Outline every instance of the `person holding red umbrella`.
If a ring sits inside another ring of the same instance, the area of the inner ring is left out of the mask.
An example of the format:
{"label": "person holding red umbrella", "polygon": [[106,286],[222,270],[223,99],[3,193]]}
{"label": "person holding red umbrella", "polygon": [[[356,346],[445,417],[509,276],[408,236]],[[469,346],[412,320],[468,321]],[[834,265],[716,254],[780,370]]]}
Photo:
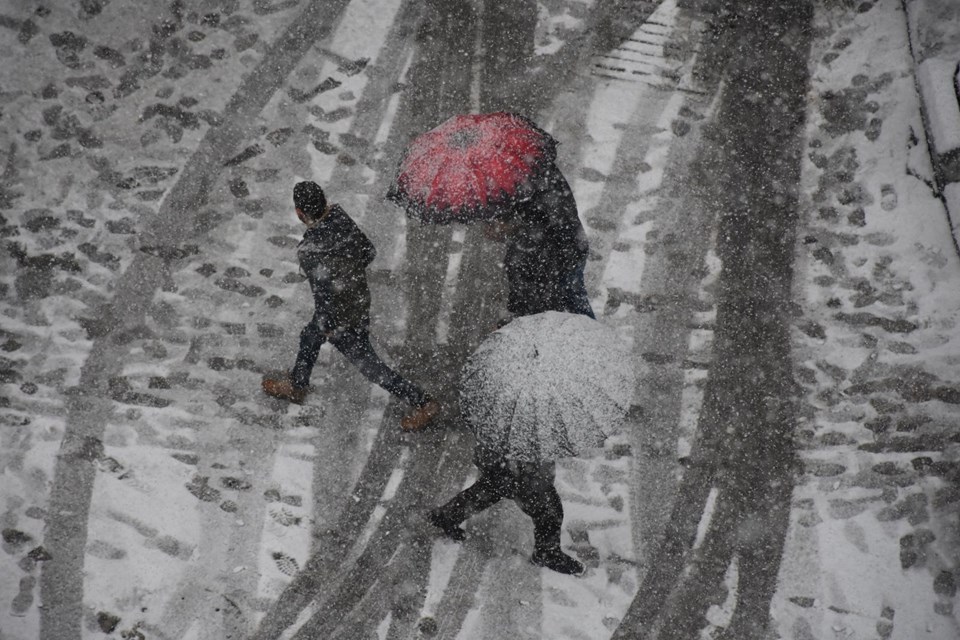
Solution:
{"label": "person holding red umbrella", "polygon": [[314,182],[306,181],[295,184],[293,195],[296,215],[308,228],[296,251],[301,269],[309,280],[315,308],[314,316],[301,332],[299,349],[294,367],[289,373],[279,376],[266,376],[261,384],[264,392],[271,396],[297,403],[303,402],[308,392],[310,377],[320,349],[328,341],[371,381],[410,403],[415,409],[401,420],[401,427],[409,432],[424,428],[439,412],[440,405],[415,384],[407,380],[384,363],[371,346],[369,328],[370,293],[365,271],[376,255],[374,245],[339,205],[328,203],[322,188]]}
{"label": "person holding red umbrella", "polygon": [[571,188],[555,163],[557,142],[528,118],[507,112],[488,113],[458,115],[414,139],[408,147],[387,197],[403,207],[409,216],[428,224],[465,223],[488,223],[488,237],[507,241],[504,263],[508,283],[508,311],[517,317],[550,310],[581,314],[594,318],[582,277],[589,248]]}
{"label": "person holding red umbrella", "polygon": [[504,265],[508,283],[507,310],[515,316],[531,315],[547,311],[555,311],[585,315],[595,319],[584,282],[584,271],[589,248],[585,231],[580,221],[574,196],[564,176],[554,164],[550,162],[533,180],[538,187],[532,196],[517,202],[502,224],[506,243]]}

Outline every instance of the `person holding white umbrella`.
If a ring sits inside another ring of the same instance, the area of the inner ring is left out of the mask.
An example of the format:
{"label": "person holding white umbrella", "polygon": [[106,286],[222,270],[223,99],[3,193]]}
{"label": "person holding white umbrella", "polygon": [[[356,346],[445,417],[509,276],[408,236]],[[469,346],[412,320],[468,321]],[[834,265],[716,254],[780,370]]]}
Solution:
{"label": "person holding white umbrella", "polygon": [[564,574],[581,575],[584,565],[561,550],[562,502],[555,488],[555,459],[579,455],[587,448],[600,446],[624,419],[630,406],[634,383],[632,362],[619,336],[612,329],[585,315],[550,311],[521,317],[488,336],[467,361],[461,377],[461,410],[476,439],[474,461],[480,471],[478,481],[443,505],[427,513],[429,521],[451,539],[462,542],[467,536],[460,523],[504,498],[513,499],[534,524],[535,549],[530,562]]}

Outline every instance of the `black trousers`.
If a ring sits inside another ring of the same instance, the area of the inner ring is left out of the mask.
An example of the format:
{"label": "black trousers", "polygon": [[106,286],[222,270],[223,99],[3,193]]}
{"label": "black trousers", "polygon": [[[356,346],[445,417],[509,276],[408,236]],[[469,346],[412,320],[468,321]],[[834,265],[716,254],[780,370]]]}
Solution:
{"label": "black trousers", "polygon": [[[421,408],[427,401],[427,396],[418,386],[404,378],[385,363],[375,351],[370,341],[369,327],[362,325],[355,327],[350,327],[336,333],[328,341],[370,381],[380,386],[392,394],[404,399],[413,406]],[[301,332],[298,355],[291,376],[294,387],[303,388],[309,385],[309,381],[321,347],[328,340],[315,317]]]}
{"label": "black trousers", "polygon": [[543,551],[559,548],[563,515],[562,501],[554,486],[555,474],[555,462],[537,464],[502,460],[498,463],[478,465],[481,473],[477,481],[437,510],[438,515],[444,520],[452,524],[459,524],[472,515],[484,510],[504,498],[513,499],[520,509],[533,520],[536,550]]}

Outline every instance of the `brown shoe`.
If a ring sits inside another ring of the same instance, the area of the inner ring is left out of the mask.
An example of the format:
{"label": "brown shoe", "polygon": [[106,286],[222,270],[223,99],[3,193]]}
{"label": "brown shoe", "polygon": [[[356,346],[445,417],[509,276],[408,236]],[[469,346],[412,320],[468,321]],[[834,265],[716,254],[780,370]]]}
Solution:
{"label": "brown shoe", "polygon": [[287,400],[293,403],[300,404],[303,402],[308,392],[308,388],[301,388],[295,387],[288,377],[282,378],[264,378],[262,382],[262,388],[265,393],[276,398]]}
{"label": "brown shoe", "polygon": [[430,399],[425,404],[406,415],[401,420],[401,429],[410,432],[418,431],[427,426],[430,422],[440,411],[440,405],[436,400]]}

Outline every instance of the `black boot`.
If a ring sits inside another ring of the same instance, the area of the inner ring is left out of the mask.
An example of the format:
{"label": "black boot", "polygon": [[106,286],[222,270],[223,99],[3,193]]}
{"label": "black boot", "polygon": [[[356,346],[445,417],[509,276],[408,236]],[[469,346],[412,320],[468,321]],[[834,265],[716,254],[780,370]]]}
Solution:
{"label": "black boot", "polygon": [[438,509],[433,509],[428,514],[428,518],[429,522],[442,531],[445,536],[455,541],[460,542],[464,541],[466,537],[466,532],[456,523],[445,518],[442,512]]}
{"label": "black boot", "polygon": [[585,570],[584,565],[572,557],[566,554],[558,547],[554,547],[543,549],[537,548],[531,558],[531,562],[538,566],[544,567],[563,574],[578,576],[583,574]]}

